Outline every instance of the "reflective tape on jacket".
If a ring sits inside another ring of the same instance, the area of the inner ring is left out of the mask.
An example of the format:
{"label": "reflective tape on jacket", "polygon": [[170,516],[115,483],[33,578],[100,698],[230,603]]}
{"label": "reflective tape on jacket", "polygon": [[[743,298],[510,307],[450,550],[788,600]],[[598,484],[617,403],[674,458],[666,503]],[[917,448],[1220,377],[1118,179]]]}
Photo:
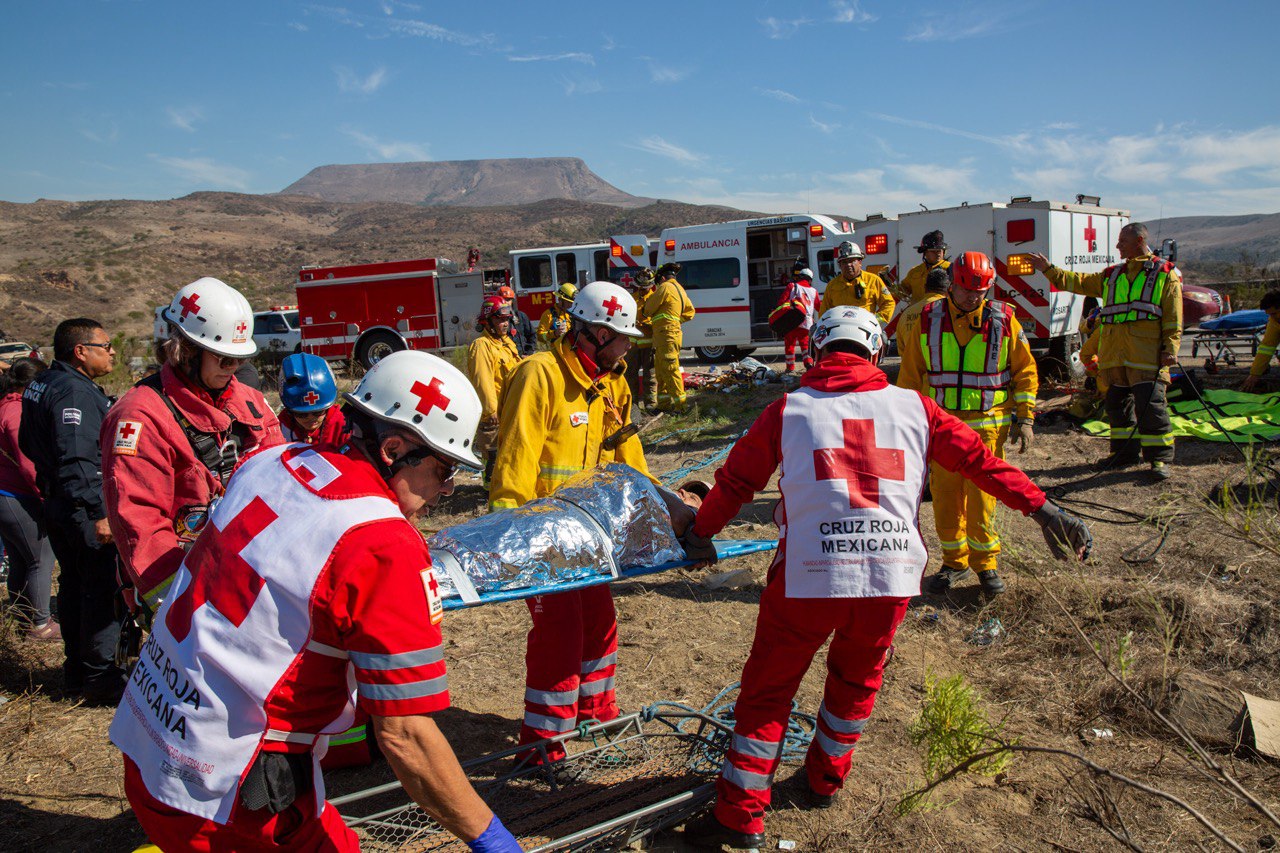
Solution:
{"label": "reflective tape on jacket", "polygon": [[949,411],[987,411],[1005,402],[1012,377],[1009,368],[1011,307],[1004,303],[989,300],[983,308],[980,327],[966,345],[961,346],[955,333],[947,300],[937,300],[926,305],[921,314],[921,351],[924,356],[928,381],[935,401]]}
{"label": "reflective tape on jacket", "polygon": [[391,654],[350,652],[350,659],[357,668],[365,670],[384,670],[403,669],[439,663],[445,659],[440,645],[428,648],[400,653]]}
{"label": "reflective tape on jacket", "polygon": [[1154,257],[1144,263],[1136,278],[1130,281],[1127,275],[1125,263],[1117,264],[1106,271],[1108,277],[1103,288],[1103,306],[1099,314],[1100,322],[1115,324],[1147,319],[1158,319],[1162,317],[1161,301],[1171,265]]}
{"label": "reflective tape on jacket", "polygon": [[440,676],[433,679],[402,684],[378,683],[370,683],[357,679],[359,694],[367,699],[383,701],[405,700],[440,694],[447,690],[447,676]]}

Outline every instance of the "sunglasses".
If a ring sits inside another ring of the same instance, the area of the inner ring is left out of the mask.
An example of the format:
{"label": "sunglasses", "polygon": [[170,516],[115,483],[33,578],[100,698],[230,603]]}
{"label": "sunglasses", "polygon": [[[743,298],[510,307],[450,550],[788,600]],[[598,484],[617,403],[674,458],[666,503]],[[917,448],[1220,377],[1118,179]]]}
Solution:
{"label": "sunglasses", "polygon": [[433,459],[440,465],[438,476],[441,482],[446,482],[453,479],[459,467],[458,463],[444,459],[429,448],[425,447],[418,447],[400,457],[400,461],[409,467],[416,467],[425,459]]}
{"label": "sunglasses", "polygon": [[106,343],[83,343],[79,346],[93,347],[111,351],[115,349],[113,343],[108,342]]}

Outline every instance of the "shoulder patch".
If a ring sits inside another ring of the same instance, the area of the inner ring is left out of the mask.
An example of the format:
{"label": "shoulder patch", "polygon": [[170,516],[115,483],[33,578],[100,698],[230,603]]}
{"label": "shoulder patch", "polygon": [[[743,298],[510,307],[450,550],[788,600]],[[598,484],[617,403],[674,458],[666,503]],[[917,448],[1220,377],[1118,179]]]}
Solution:
{"label": "shoulder patch", "polygon": [[421,572],[422,579],[429,607],[430,620],[432,625],[439,624],[443,618],[443,603],[439,585],[433,568],[429,567]]}
{"label": "shoulder patch", "polygon": [[141,421],[122,420],[117,423],[113,444],[113,451],[118,455],[136,456],[140,435],[144,426]]}
{"label": "shoulder patch", "polygon": [[68,407],[63,409],[61,417],[63,424],[68,424],[77,425],[81,424],[82,418],[82,413],[80,409]]}

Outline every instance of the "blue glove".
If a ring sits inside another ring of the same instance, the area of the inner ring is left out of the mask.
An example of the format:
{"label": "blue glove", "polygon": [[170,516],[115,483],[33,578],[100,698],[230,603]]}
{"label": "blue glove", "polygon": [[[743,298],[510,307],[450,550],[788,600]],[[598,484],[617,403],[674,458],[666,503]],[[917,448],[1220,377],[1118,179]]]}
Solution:
{"label": "blue glove", "polygon": [[472,853],[522,853],[522,848],[513,836],[500,821],[495,814],[486,830],[474,840],[467,843]]}

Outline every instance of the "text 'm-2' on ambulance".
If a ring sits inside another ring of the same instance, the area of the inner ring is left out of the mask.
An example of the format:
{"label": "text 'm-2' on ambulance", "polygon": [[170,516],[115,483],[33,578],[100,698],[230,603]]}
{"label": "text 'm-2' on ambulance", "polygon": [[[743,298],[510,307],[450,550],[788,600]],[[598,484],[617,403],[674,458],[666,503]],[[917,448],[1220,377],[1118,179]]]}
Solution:
{"label": "text 'm-2' on ambulance", "polygon": [[683,342],[705,360],[729,361],[749,353],[756,346],[777,342],[767,318],[778,303],[800,260],[815,272],[815,286],[821,291],[837,272],[834,251],[841,241],[854,238],[852,221],[822,215],[796,214],[665,229],[659,237],[656,266],[675,261],[682,266],[677,278],[685,288],[698,314],[683,327]]}

